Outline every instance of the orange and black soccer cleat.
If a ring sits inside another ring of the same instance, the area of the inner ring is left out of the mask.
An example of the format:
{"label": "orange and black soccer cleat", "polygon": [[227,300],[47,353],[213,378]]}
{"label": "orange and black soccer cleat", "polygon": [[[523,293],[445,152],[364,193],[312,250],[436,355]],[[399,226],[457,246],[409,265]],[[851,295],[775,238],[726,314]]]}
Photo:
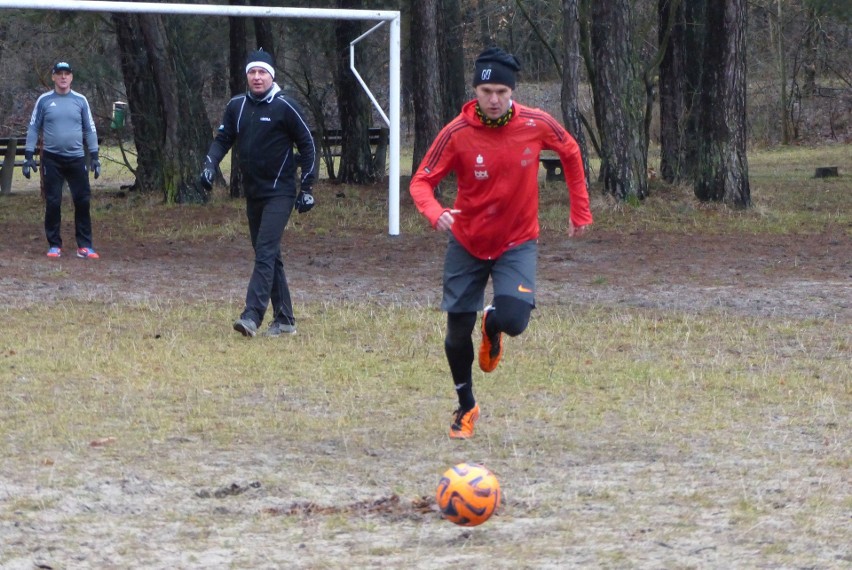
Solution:
{"label": "orange and black soccer cleat", "polygon": [[492,338],[486,332],[486,320],[490,312],[494,310],[493,306],[489,305],[484,309],[481,326],[482,341],[480,346],[478,359],[481,370],[487,373],[493,371],[499,363],[503,353],[502,333],[497,333],[496,337]]}
{"label": "orange and black soccer cleat", "polygon": [[449,430],[449,437],[453,439],[467,439],[473,436],[475,422],[479,419],[480,409],[477,403],[471,410],[464,410],[460,408],[454,412],[455,418]]}

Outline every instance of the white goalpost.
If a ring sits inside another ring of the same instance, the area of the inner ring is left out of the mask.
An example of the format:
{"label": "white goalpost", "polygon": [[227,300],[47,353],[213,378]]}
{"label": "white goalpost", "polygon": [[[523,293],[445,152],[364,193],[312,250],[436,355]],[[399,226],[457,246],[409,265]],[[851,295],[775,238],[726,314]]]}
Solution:
{"label": "white goalpost", "polygon": [[[350,43],[350,68],[389,128],[388,215],[388,233],[392,236],[399,235],[400,128],[400,78],[401,24],[399,11],[314,8],[298,8],[167,3],[78,0],[0,0],[0,8],[15,8],[27,10],[63,10],[70,11],[142,13],[244,17],[303,18],[337,20],[357,20],[378,21],[378,24]],[[356,69],[354,53],[356,43],[389,22],[389,106],[386,114]]]}

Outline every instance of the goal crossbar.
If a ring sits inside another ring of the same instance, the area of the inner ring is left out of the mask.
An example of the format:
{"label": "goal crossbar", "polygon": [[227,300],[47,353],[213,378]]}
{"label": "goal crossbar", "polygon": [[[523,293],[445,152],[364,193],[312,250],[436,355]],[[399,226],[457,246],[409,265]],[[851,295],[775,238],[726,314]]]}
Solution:
{"label": "goal crossbar", "polygon": [[[388,217],[388,233],[392,236],[399,235],[400,129],[400,111],[401,45],[400,36],[401,24],[399,11],[350,9],[308,8],[167,3],[77,0],[0,0],[0,8],[16,8],[26,10],[52,10],[129,13],[154,13],[159,14],[246,17],[302,18],[336,20],[365,20],[389,23],[389,108],[386,116],[353,66],[352,69],[362,86],[389,126]],[[363,37],[352,42],[351,49]]]}

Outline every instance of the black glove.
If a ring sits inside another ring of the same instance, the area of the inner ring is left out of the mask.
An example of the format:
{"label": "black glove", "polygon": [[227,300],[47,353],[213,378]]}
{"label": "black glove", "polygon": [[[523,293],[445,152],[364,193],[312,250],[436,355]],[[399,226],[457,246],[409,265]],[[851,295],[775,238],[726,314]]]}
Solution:
{"label": "black glove", "polygon": [[304,213],[309,211],[315,206],[315,200],[312,192],[312,188],[308,186],[303,186],[296,199],[295,203],[295,207],[298,213]]}
{"label": "black glove", "polygon": [[201,173],[199,176],[199,184],[208,192],[212,190],[216,169],[215,165],[209,160],[205,160]]}
{"label": "black glove", "polygon": [[33,158],[33,152],[25,152],[25,159],[22,166],[22,173],[26,179],[30,179],[31,174],[31,170],[36,170],[37,166]]}
{"label": "black glove", "polygon": [[94,174],[94,178],[97,179],[99,178],[101,171],[101,165],[99,159],[98,152],[94,152],[90,154],[91,162],[91,169]]}

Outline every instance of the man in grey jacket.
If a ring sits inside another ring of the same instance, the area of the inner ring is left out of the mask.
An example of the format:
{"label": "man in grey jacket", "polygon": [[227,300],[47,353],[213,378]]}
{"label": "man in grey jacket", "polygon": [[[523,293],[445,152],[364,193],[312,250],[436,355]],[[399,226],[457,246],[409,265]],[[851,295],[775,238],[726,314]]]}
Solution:
{"label": "man in grey jacket", "polygon": [[62,256],[61,219],[62,185],[67,180],[75,208],[75,228],[78,257],[88,259],[100,258],[93,248],[90,209],[91,192],[86,161],[87,150],[91,161],[91,167],[96,180],[100,174],[99,152],[96,128],[87,99],[82,95],[72,90],[73,71],[69,63],[63,61],[55,64],[52,71],[54,90],[41,95],[35,105],[28,128],[22,173],[28,180],[35,167],[34,154],[40,133],[43,139],[42,168],[45,202],[45,232],[49,247],[47,257],[58,258]]}

